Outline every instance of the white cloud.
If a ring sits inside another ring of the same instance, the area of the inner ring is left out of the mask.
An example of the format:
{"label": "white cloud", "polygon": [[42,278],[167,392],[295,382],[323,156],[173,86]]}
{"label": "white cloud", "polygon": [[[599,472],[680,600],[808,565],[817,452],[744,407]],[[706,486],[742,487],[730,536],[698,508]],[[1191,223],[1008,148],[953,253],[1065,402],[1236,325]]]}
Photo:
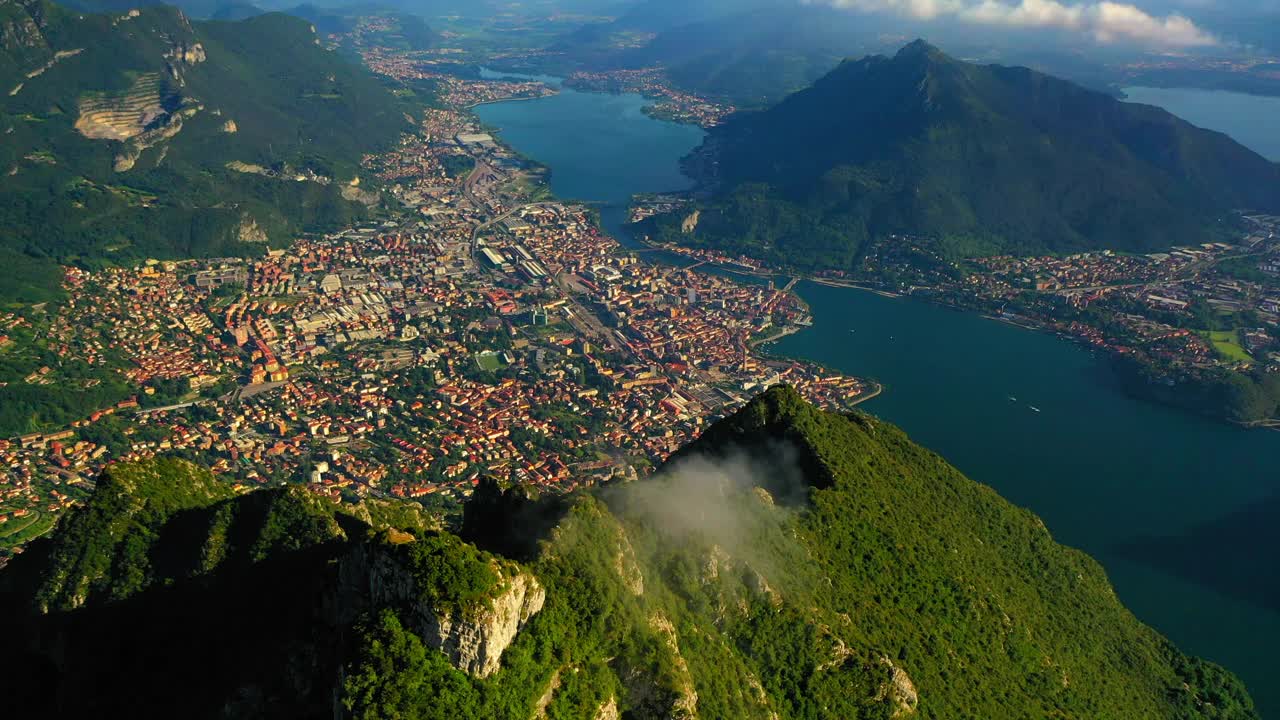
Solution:
{"label": "white cloud", "polygon": [[824,0],[834,7],[871,12],[893,12],[919,20],[954,19],[973,24],[1009,27],[1062,29],[1087,34],[1102,43],[1130,42],[1151,46],[1181,48],[1219,45],[1219,40],[1184,16],[1176,13],[1163,16],[1155,16],[1133,5],[1108,0],[1069,4],[1055,0]]}

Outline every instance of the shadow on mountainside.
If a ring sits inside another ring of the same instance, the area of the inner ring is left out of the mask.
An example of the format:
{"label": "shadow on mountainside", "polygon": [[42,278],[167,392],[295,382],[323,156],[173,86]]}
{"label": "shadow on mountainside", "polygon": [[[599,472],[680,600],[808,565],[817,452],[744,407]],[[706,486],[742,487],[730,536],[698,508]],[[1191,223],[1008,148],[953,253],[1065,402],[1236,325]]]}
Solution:
{"label": "shadow on mountainside", "polygon": [[[1276,551],[1280,546],[1280,493],[1174,536],[1143,538],[1120,545],[1117,550],[1122,557],[1172,574],[1274,612],[1280,612],[1280,566],[1276,562]],[[1234,550],[1225,554],[1215,549],[1226,545]]]}

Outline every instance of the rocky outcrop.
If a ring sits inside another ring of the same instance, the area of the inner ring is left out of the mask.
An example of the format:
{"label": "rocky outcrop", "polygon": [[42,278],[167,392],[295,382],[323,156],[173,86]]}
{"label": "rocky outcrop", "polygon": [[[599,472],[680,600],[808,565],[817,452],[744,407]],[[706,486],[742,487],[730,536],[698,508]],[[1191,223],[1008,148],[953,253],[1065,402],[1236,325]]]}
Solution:
{"label": "rocky outcrop", "polygon": [[235,172],[250,174],[256,174],[269,177],[273,174],[265,167],[260,165],[233,160],[226,163],[225,167]]}
{"label": "rocky outcrop", "polygon": [[775,608],[781,606],[783,599],[780,593],[776,591],[762,574],[752,569],[747,574],[747,580],[748,588],[758,596],[765,600]]}
{"label": "rocky outcrop", "polygon": [[732,559],[726,551],[718,545],[712,545],[703,560],[702,567],[702,584],[709,584],[719,579],[722,571],[728,570],[731,566]]}
{"label": "rocky outcrop", "polygon": [[700,210],[695,210],[684,218],[681,225],[681,233],[688,234],[693,233],[696,229],[699,223],[700,217]]}
{"label": "rocky outcrop", "polygon": [[12,2],[12,0],[5,0],[0,3],[0,10],[11,5],[15,7],[13,13],[0,20],[0,49],[9,51],[34,49],[47,46],[43,31],[45,24],[43,5],[39,2]]}
{"label": "rocky outcrop", "polygon": [[197,42],[189,43],[180,41],[173,44],[165,53],[166,67],[171,78],[180,86],[185,86],[183,72],[186,68],[206,60],[206,53],[201,43]]}
{"label": "rocky outcrop", "polygon": [[545,591],[532,575],[520,574],[508,579],[507,587],[490,601],[490,605],[473,618],[464,618],[451,615],[440,615],[432,608],[419,604],[414,606],[412,612],[419,633],[427,644],[444,652],[454,666],[477,677],[486,677],[499,670],[501,655],[532,616],[541,610],[545,601]]}
{"label": "rocky outcrop", "polygon": [[356,549],[340,563],[338,593],[331,607],[338,622],[349,622],[365,609],[386,607],[401,608],[402,622],[420,636],[425,644],[444,653],[455,667],[477,677],[487,677],[500,669],[501,656],[532,617],[542,609],[546,598],[546,591],[532,574],[495,562],[493,569],[499,578],[498,590],[479,607],[461,610],[443,611],[424,602],[422,589],[412,571],[399,560],[388,543],[374,541]]}
{"label": "rocky outcrop", "polygon": [[546,710],[555,696],[556,691],[560,688],[562,669],[558,668],[553,675],[546,690],[539,698],[535,704],[534,720],[542,720],[548,717]]}
{"label": "rocky outcrop", "polygon": [[880,663],[889,669],[889,678],[881,687],[879,693],[879,699],[888,699],[892,704],[894,708],[892,716],[896,718],[915,713],[918,703],[918,694],[913,683],[905,671],[897,666],[887,657],[880,657]]}
{"label": "rocky outcrop", "polygon": [[353,202],[358,202],[367,206],[372,206],[376,204],[380,198],[376,192],[362,189],[357,185],[353,184],[347,184],[342,187],[340,192],[342,197],[346,200]]}
{"label": "rocky outcrop", "polygon": [[593,720],[620,720],[620,715],[617,704],[617,699],[612,697],[599,708],[594,716]]}
{"label": "rocky outcrop", "polygon": [[266,232],[257,222],[253,216],[245,214],[242,218],[237,230],[237,239],[243,243],[264,243],[268,241],[268,236]]}
{"label": "rocky outcrop", "polygon": [[687,663],[680,651],[676,630],[668,618],[661,613],[656,613],[650,617],[650,627],[660,638],[667,649],[671,653],[676,684],[675,690],[676,696],[671,704],[668,716],[673,720],[694,720],[697,716],[697,708],[698,698]]}
{"label": "rocky outcrop", "polygon": [[197,42],[192,43],[176,42],[165,54],[165,58],[173,63],[182,63],[188,65],[192,65],[203,62],[207,59],[204,47],[201,43]]}
{"label": "rocky outcrop", "polygon": [[[78,55],[83,52],[83,48],[76,48],[69,50],[63,50],[55,52],[52,58],[45,63],[34,69],[26,73],[26,78],[29,80],[39,77],[53,67],[62,60]],[[15,90],[11,95],[17,94]]]}
{"label": "rocky outcrop", "polygon": [[143,132],[128,139],[114,159],[113,167],[116,172],[125,172],[132,169],[143,151],[175,136],[181,131],[184,119],[195,115],[199,110],[200,106],[191,106],[170,114],[165,115]]}
{"label": "rocky outcrop", "polygon": [[617,529],[617,549],[614,559],[614,568],[623,584],[632,595],[639,596],[644,593],[644,578],[633,548],[620,525]]}

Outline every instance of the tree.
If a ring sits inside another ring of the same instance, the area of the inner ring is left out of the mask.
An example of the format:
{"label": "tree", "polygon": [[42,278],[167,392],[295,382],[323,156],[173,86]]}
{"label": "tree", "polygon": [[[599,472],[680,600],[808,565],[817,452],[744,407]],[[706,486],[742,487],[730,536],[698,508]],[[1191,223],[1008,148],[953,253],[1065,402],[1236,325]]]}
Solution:
{"label": "tree", "polygon": [[405,629],[393,611],[384,609],[374,618],[357,627],[357,659],[349,665],[344,687],[343,704],[350,717],[360,720],[442,720],[475,716],[479,699],[477,689],[464,674],[450,666],[443,654],[425,647],[417,635]]}

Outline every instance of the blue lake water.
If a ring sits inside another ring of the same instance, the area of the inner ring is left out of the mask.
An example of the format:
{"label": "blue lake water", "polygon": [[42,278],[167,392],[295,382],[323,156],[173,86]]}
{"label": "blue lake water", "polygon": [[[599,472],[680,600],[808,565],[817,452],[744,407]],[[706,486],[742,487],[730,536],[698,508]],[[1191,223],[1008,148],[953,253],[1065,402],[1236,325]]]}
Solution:
{"label": "blue lake water", "polygon": [[1127,101],[1158,106],[1198,126],[1224,133],[1263,156],[1273,161],[1280,161],[1280,97],[1261,96],[1227,91],[1180,88],[1127,87],[1123,89]]}
{"label": "blue lake water", "polygon": [[[814,311],[815,327],[782,340],[772,350],[882,381],[887,391],[863,407],[905,428],[918,441],[941,453],[968,475],[1042,516],[1058,540],[1089,552],[1104,565],[1126,606],[1187,651],[1223,663],[1244,678],[1266,717],[1280,718],[1280,582],[1276,562],[1280,547],[1280,433],[1242,430],[1127,397],[1117,386],[1104,360],[1067,341],[911,299],[892,299],[865,292],[801,283],[797,289]],[[690,182],[678,171],[678,159],[699,143],[703,132],[693,127],[655,120],[641,113],[646,101],[639,96],[581,93],[566,89],[556,97],[480,106],[477,114],[518,151],[550,167],[555,194],[596,203],[608,230],[621,234],[627,201],[633,193],[686,189]]]}
{"label": "blue lake water", "polygon": [[[700,144],[705,133],[696,126],[658,120],[643,114],[643,108],[651,103],[640,95],[588,93],[561,87],[558,79],[539,76],[513,76],[543,80],[561,89],[558,95],[532,100],[488,104],[474,108],[477,115],[500,134],[502,139],[521,153],[551,167],[551,188],[557,197],[587,202],[600,212],[603,226],[616,235],[625,237],[626,210],[634,193],[686,190],[693,184],[679,169],[678,160]],[[484,71],[486,77],[501,77],[505,75]]]}

